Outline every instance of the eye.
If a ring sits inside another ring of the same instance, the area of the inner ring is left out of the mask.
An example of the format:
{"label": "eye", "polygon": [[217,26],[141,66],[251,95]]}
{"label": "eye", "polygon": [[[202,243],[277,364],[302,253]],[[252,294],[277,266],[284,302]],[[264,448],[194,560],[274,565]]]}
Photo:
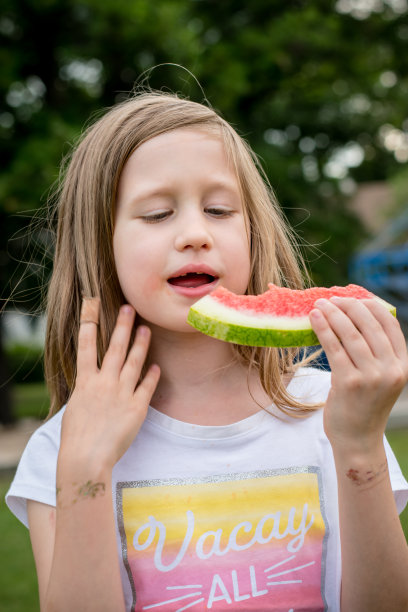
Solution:
{"label": "eye", "polygon": [[169,217],[172,213],[172,211],[163,211],[159,212],[146,215],[144,215],[140,217],[144,222],[149,223],[157,223],[164,220]]}
{"label": "eye", "polygon": [[232,215],[234,211],[228,208],[223,207],[219,206],[212,206],[206,208],[206,212],[211,215],[216,217],[220,217],[223,218],[232,216]]}

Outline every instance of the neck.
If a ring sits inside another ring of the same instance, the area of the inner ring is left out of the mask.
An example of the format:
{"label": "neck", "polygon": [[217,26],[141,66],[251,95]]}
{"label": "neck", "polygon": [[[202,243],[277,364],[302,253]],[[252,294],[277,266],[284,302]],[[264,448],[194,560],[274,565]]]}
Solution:
{"label": "neck", "polygon": [[197,332],[187,333],[176,333],[161,329],[152,328],[152,338],[149,359],[149,363],[159,363],[161,370],[161,377],[151,404],[157,409],[177,419],[197,424],[208,425],[218,425],[231,423],[247,417],[271,403],[262,388],[255,370],[249,377],[247,366],[239,361],[234,355],[231,344],[215,340]]}

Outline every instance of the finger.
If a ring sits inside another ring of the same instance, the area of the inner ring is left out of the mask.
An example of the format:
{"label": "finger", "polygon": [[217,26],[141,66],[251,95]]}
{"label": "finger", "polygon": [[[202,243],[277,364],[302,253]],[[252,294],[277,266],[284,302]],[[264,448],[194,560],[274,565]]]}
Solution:
{"label": "finger", "polygon": [[333,303],[327,300],[318,300],[315,305],[323,312],[332,331],[354,365],[360,369],[372,361],[373,357],[372,352],[365,339],[348,315]]}
{"label": "finger", "polygon": [[[373,300],[368,300],[364,301],[351,298],[341,298],[334,297],[330,301],[346,314],[363,337],[369,347],[372,354],[378,359],[391,359],[395,357],[393,347],[382,325],[367,305],[367,302],[373,302]],[[379,305],[381,309],[387,313],[384,308]]]}
{"label": "finger", "polygon": [[80,317],[80,323],[78,337],[77,366],[77,377],[86,376],[97,371],[97,332],[99,321],[99,314],[100,302],[99,298],[83,298]]}
{"label": "finger", "polygon": [[101,371],[105,371],[111,375],[119,377],[122,368],[125,361],[135,317],[135,309],[131,306],[127,304],[120,307],[116,324],[110,340],[109,346],[102,363]]}
{"label": "finger", "polygon": [[149,328],[145,326],[139,326],[136,332],[136,336],[125,363],[120,374],[120,379],[134,391],[139,379],[147,354],[150,341],[151,333]]}
{"label": "finger", "polygon": [[398,321],[381,303],[376,300],[370,299],[372,300],[363,300],[366,306],[377,320],[382,327],[388,338],[395,354],[400,359],[407,359],[407,346],[405,338]]}
{"label": "finger", "polygon": [[319,308],[314,308],[310,313],[310,319],[312,327],[317,336],[329,362],[331,369],[343,368],[354,369],[354,364],[353,364],[341,343],[331,327],[323,311]]}
{"label": "finger", "polygon": [[143,379],[136,389],[134,396],[135,401],[140,405],[148,406],[150,402],[158,383],[160,376],[160,367],[156,364],[154,364],[149,367],[148,371]]}

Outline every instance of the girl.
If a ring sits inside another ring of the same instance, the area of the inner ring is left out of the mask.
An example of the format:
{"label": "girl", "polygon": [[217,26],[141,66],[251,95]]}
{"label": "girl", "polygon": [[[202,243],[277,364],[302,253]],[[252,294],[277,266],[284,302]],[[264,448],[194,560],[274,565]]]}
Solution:
{"label": "girl", "polygon": [[255,157],[237,133],[210,108],[172,95],[143,92],[113,108],[86,131],[67,168],[58,198],[58,230],[53,273],[49,289],[46,371],[51,398],[51,418],[35,432],[24,453],[6,500],[14,513],[29,527],[38,576],[42,611],[204,610],[385,611],[408,610],[408,551],[398,516],[408,500],[408,486],[383,435],[390,410],[407,380],[408,364],[405,342],[396,320],[376,302],[341,299],[317,302],[310,319],[329,360],[333,374],[311,368],[294,350],[257,349],[235,346],[202,335],[185,323],[191,304],[220,284],[237,293],[259,294],[269,282],[302,288],[302,269],[275,200],[257,168]]}

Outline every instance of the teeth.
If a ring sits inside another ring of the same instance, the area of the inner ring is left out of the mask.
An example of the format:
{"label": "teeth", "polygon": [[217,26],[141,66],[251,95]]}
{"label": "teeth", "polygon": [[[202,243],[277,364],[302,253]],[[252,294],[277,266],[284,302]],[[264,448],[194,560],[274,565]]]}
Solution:
{"label": "teeth", "polygon": [[202,275],[207,273],[199,272],[189,272],[191,273],[186,273],[178,275],[178,277],[183,277],[188,275],[189,274],[193,274]]}
{"label": "teeth", "polygon": [[205,272],[201,272],[197,271],[198,272],[190,272],[182,274],[175,275],[171,276],[169,280],[175,278],[181,278],[189,276],[194,276],[192,275],[199,276],[205,276],[209,278],[215,279],[219,277],[217,277]]}

